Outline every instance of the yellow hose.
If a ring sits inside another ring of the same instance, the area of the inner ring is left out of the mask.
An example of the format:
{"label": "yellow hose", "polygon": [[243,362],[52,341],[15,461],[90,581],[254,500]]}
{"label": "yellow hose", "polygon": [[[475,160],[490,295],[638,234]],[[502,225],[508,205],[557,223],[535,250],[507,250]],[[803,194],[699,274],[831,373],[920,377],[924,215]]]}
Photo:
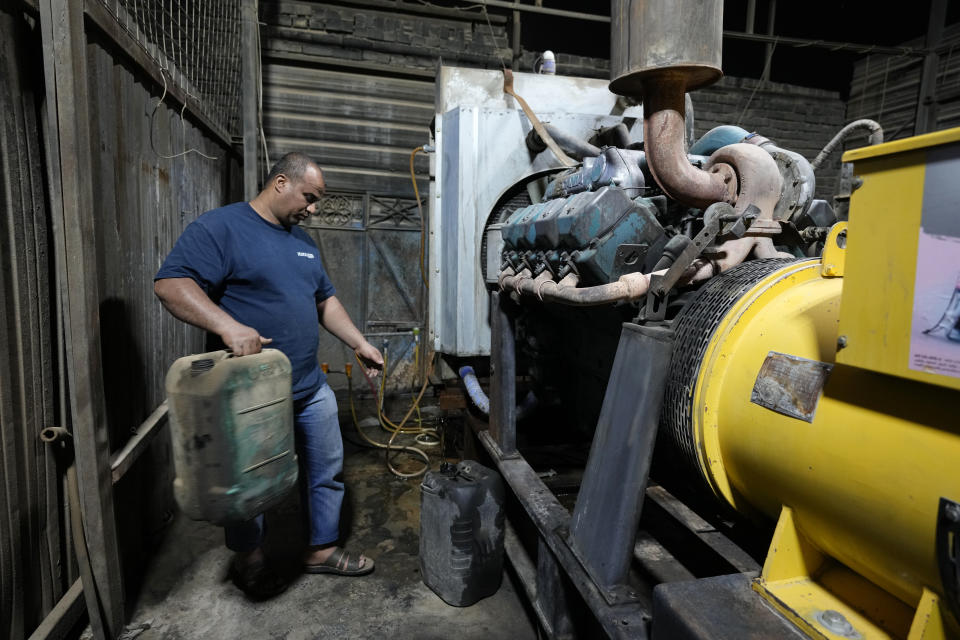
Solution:
{"label": "yellow hose", "polygon": [[[393,434],[386,444],[375,441],[366,435],[359,427],[354,403],[351,371],[352,365],[346,365],[348,385],[348,393],[351,412],[355,428],[359,435],[372,446],[386,450],[386,463],[389,470],[395,475],[402,478],[408,478],[417,477],[429,470],[429,457],[423,450],[410,446],[394,446],[394,441],[399,434],[429,434],[434,435],[431,430],[426,430],[421,426],[403,429],[405,424],[414,411],[419,412],[419,404],[429,383],[429,377],[435,365],[432,359],[430,367],[419,392],[400,424],[395,424],[383,415],[382,408],[386,373],[382,378],[377,395],[377,407],[378,417],[381,427]],[[423,469],[408,474],[393,467],[390,451],[399,453],[404,451],[421,457],[424,461]],[[362,373],[372,387],[372,382],[367,374],[359,355],[355,353],[355,357],[360,365]],[[419,443],[428,446],[436,443]],[[384,373],[386,370],[386,356],[384,362]]]}
{"label": "yellow hose", "polygon": [[425,287],[429,289],[429,285],[424,265],[425,242],[426,240],[426,223],[420,198],[414,170],[414,160],[415,156],[418,152],[423,151],[423,146],[418,146],[410,152],[409,163],[410,174],[421,222],[419,264],[422,280]]}

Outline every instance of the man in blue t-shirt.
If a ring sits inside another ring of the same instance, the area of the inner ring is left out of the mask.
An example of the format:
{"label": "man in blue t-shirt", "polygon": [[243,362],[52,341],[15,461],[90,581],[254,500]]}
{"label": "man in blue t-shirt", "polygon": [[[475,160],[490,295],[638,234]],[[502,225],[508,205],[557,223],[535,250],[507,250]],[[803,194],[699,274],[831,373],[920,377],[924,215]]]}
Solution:
{"label": "man in blue t-shirt", "polygon": [[[172,316],[206,330],[216,348],[230,348],[236,356],[258,353],[265,344],[282,351],[291,361],[296,443],[300,468],[301,501],[309,531],[309,546],[304,557],[305,572],[362,575],[373,571],[374,561],[360,554],[352,555],[336,545],[343,494],[342,472],[343,452],[335,397],[317,363],[318,323],[356,352],[370,375],[376,374],[384,359],[352,322],[339,300],[322,264],[316,243],[297,224],[313,213],[326,188],[321,169],[305,154],[291,153],[281,158],[268,175],[264,189],[250,202],[235,203],[205,213],[185,229],[155,277],[155,292]],[[225,529],[227,547],[235,552],[230,569],[235,584],[258,599],[275,595],[287,586],[266,562],[263,552],[264,520],[262,515],[248,522]]]}

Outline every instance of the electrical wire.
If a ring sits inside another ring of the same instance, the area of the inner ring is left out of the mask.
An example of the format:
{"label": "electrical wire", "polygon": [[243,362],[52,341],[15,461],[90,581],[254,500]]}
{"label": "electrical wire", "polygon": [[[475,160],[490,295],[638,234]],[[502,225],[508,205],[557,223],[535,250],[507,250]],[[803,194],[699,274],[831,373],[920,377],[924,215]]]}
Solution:
{"label": "electrical wire", "polygon": [[419,193],[414,170],[414,158],[417,153],[424,150],[424,146],[418,146],[410,152],[409,164],[410,174],[421,222],[419,264],[421,277],[425,288],[429,289],[429,285],[424,266],[424,260],[426,236],[426,222]]}
{"label": "electrical wire", "polygon": [[[393,433],[418,434],[424,431],[422,426],[412,427],[405,427],[406,423],[414,412],[419,412],[419,404],[429,382],[429,377],[433,369],[433,361],[431,365],[420,391],[401,421],[397,424],[386,417],[383,412],[383,403],[385,396],[385,388],[386,374],[382,378],[378,389],[374,386],[373,382],[367,374],[360,358],[356,355],[358,361],[370,388],[378,400],[378,418],[383,429],[388,432]],[[384,369],[386,371],[387,357],[384,353]]]}
{"label": "electrical wire", "polygon": [[262,49],[260,29],[261,22],[257,21],[256,27],[258,59],[257,64],[257,87],[258,109],[258,127],[259,137],[262,143],[262,149],[264,156],[264,172],[261,173],[261,182],[272,167],[270,160],[263,122],[263,86]]}
{"label": "electrical wire", "polygon": [[[172,159],[194,153],[211,160],[216,160],[219,158],[210,156],[195,148],[190,148],[178,153],[167,155],[161,153],[157,151],[154,139],[154,128],[153,123],[157,110],[164,100],[167,94],[166,70],[161,67],[160,74],[164,84],[162,95],[154,107],[150,117],[150,138],[151,148],[157,156],[166,159]],[[183,135],[185,140],[186,136],[184,114],[187,107],[187,101],[185,97],[180,113],[181,126]],[[185,95],[191,97],[195,97],[190,94],[184,90]]]}

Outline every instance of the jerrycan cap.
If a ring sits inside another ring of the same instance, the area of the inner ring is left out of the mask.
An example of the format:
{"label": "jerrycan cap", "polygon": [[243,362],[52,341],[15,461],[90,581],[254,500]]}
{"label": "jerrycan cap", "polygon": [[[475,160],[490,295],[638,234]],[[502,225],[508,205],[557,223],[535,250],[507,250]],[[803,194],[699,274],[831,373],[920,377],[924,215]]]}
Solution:
{"label": "jerrycan cap", "polygon": [[439,494],[441,490],[442,486],[441,478],[448,479],[452,479],[457,477],[459,470],[458,465],[446,462],[441,462],[438,472],[428,472],[424,477],[420,486],[422,491],[433,494]]}

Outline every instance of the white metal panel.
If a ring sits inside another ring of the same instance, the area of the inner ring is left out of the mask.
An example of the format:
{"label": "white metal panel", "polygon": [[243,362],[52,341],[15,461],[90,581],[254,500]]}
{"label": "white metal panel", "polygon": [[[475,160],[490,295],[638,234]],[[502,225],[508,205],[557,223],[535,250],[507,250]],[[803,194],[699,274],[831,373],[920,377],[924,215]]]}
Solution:
{"label": "white metal panel", "polygon": [[[436,134],[430,214],[430,336],[435,350],[458,356],[490,355],[488,298],[480,255],[481,240],[488,217],[503,193],[519,181],[541,171],[562,166],[549,151],[534,155],[527,149],[524,138],[533,126],[511,97],[502,94],[502,72],[444,67],[439,74],[437,105]],[[617,108],[617,96],[608,92],[605,80],[516,74],[515,88],[538,114],[540,119],[571,135],[587,139],[597,130],[628,119],[634,141],[642,138],[642,113],[639,107],[629,107],[623,114],[611,115]]]}

